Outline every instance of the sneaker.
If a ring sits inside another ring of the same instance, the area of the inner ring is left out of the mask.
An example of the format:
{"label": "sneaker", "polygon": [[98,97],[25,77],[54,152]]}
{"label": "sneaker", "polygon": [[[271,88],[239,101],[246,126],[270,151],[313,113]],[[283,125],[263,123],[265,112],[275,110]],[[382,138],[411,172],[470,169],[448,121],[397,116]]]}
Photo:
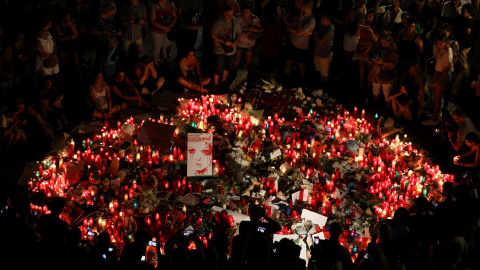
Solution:
{"label": "sneaker", "polygon": [[429,126],[437,126],[439,123],[440,122],[436,119],[429,119],[424,121],[423,120],[422,125]]}

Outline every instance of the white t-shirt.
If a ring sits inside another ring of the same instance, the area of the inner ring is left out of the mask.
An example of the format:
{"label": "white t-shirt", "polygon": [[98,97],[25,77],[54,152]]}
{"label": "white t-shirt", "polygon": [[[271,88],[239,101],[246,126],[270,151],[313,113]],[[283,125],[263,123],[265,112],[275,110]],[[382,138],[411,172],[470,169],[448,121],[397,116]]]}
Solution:
{"label": "white t-shirt", "polygon": [[451,48],[447,48],[449,49],[443,49],[438,52],[437,53],[435,56],[436,60],[435,71],[439,72],[443,72],[445,69],[445,68],[449,66],[452,67],[453,57],[453,53]]}
{"label": "white t-shirt", "polygon": [[[232,41],[240,35],[242,31],[240,27],[240,25],[237,19],[233,17],[231,22],[226,22],[222,16],[220,19],[219,19],[213,24],[212,28],[211,33],[216,35],[220,38],[225,40],[227,39]],[[215,41],[214,46],[214,50],[215,54],[224,54],[224,51],[222,47],[218,41]],[[233,55],[237,52],[235,47],[234,49],[231,53],[225,54],[228,55]],[[232,34],[232,21],[233,21],[234,34],[233,36]]]}

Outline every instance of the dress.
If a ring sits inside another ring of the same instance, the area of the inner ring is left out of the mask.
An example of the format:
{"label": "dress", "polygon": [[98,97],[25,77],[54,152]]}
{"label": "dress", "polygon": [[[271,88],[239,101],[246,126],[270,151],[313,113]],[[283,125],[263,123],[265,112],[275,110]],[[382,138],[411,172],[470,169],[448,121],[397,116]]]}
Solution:
{"label": "dress", "polygon": [[[39,54],[37,54],[36,59],[36,69],[35,67],[36,72],[41,74],[42,76],[49,75],[54,75],[58,73],[59,71],[59,66],[58,64],[55,66],[51,68],[46,68],[42,62],[46,59],[42,58]],[[40,36],[36,38],[40,41],[40,44],[37,50],[41,49],[44,53],[49,54],[55,53],[54,52],[55,48],[55,44],[54,43],[53,38],[49,32],[47,32],[47,38],[43,40]]]}

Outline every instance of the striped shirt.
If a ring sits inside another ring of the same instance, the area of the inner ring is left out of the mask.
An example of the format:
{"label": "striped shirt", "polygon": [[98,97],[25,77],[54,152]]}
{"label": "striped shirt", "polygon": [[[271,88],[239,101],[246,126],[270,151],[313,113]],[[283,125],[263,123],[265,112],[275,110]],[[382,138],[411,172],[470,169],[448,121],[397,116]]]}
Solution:
{"label": "striped shirt", "polygon": [[[142,4],[138,3],[133,9],[129,3],[125,3],[122,7],[120,11],[120,16],[122,20],[127,21],[133,20],[138,21],[143,19],[146,20],[147,18],[147,12],[146,7]],[[142,29],[143,25],[138,23],[134,23],[132,24],[128,24],[124,26],[123,31],[123,35],[126,40],[130,40],[134,41],[142,39]]]}

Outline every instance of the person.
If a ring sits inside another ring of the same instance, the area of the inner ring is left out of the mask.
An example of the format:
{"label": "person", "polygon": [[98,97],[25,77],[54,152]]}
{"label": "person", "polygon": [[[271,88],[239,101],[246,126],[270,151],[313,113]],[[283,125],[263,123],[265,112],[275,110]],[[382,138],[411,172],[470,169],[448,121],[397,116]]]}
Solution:
{"label": "person", "polygon": [[375,17],[376,15],[374,10],[371,9],[367,11],[366,20],[359,26],[355,34],[356,37],[358,37],[358,41],[357,46],[355,52],[355,58],[357,59],[359,66],[359,84],[360,88],[363,88],[364,77],[365,73],[365,68],[369,53],[372,47],[377,41],[378,37],[377,38],[378,32],[375,23]]}
{"label": "person", "polygon": [[90,86],[88,92],[88,97],[91,104],[93,106],[91,114],[94,118],[103,119],[108,119],[113,117],[113,115],[122,109],[126,108],[126,104],[119,105],[117,104],[112,104],[112,100],[110,90],[110,86],[104,81],[103,72],[95,72],[93,82]]}
{"label": "person", "polygon": [[3,152],[3,156],[10,156],[9,149],[18,142],[25,142],[27,138],[24,132],[18,127],[20,123],[18,116],[19,111],[17,106],[9,106],[4,113],[0,115],[0,127],[2,132],[1,134],[0,141],[5,142]]}
{"label": "person", "polygon": [[104,231],[99,234],[94,245],[88,255],[87,264],[88,269],[92,269],[97,270],[106,269],[111,270],[115,269],[116,263],[116,257],[112,248],[110,252],[110,236],[108,232]]}
{"label": "person", "polygon": [[35,67],[36,75],[40,77],[40,78],[46,75],[55,75],[59,73],[59,60],[57,56],[57,47],[55,42],[52,36],[49,31],[51,24],[51,20],[43,23],[37,32],[36,46],[36,50],[37,54]]}
{"label": "person", "polygon": [[176,0],[176,10],[177,16],[179,20],[178,32],[177,45],[179,51],[184,51],[190,48],[195,46],[199,29],[203,27],[203,24],[201,16],[203,12],[203,0]]}
{"label": "person", "polygon": [[395,30],[397,25],[402,23],[401,17],[403,13],[402,9],[400,8],[401,0],[393,0],[392,5],[388,6],[379,6],[382,1],[377,1],[377,5],[375,10],[377,14],[384,14],[383,17],[381,30],[384,31],[391,31],[395,37],[396,35]]}
{"label": "person", "polygon": [[34,58],[33,48],[32,44],[26,41],[24,32],[19,31],[14,34],[13,43],[13,52],[15,57],[14,64],[14,85],[20,85],[22,81],[23,83],[22,79],[27,79],[31,74],[32,65],[32,61]]}
{"label": "person", "polygon": [[[457,165],[474,168],[478,168],[480,164],[480,140],[478,135],[472,132],[469,132],[465,137],[465,145],[470,149],[462,155],[458,155],[454,157],[454,164]],[[465,162],[464,158],[468,157],[474,155],[474,161],[472,162]]]}
{"label": "person", "polygon": [[369,79],[372,83],[373,87],[372,86],[373,98],[372,103],[376,105],[380,92],[380,88],[382,88],[386,103],[388,109],[391,103],[387,98],[389,96],[394,84],[396,76],[395,68],[396,68],[398,61],[398,54],[396,45],[394,44],[391,32],[383,31],[379,36],[379,41],[374,46],[370,52],[370,64]]}
{"label": "person", "polygon": [[426,5],[426,0],[416,0],[416,3],[412,3],[409,7],[408,5],[407,11],[410,15],[416,18],[417,18],[418,22],[421,27],[421,35],[423,40],[425,40],[428,32],[432,31],[434,24],[434,11],[427,3]]}
{"label": "person", "polygon": [[282,24],[280,23],[281,19],[281,9],[276,0],[264,0],[261,4],[261,11],[259,14],[261,17],[264,29],[263,38],[260,51],[260,64],[263,70],[270,72],[278,66],[279,58],[278,56],[280,51],[281,39]]}
{"label": "person", "polygon": [[13,52],[13,47],[11,43],[5,43],[1,45],[0,56],[0,87],[1,93],[3,97],[7,97],[13,94],[13,82],[14,74],[15,58]]}
{"label": "person", "polygon": [[143,55],[139,60],[133,67],[133,74],[132,78],[134,83],[139,90],[141,95],[149,95],[153,96],[156,93],[161,89],[165,82],[165,77],[159,77],[156,70],[154,65],[154,61],[152,57],[148,55]]}
{"label": "person", "polygon": [[434,126],[439,124],[440,119],[440,115],[441,103],[444,91],[447,90],[450,84],[451,76],[450,70],[452,65],[453,55],[451,48],[449,48],[448,43],[449,41],[447,36],[445,33],[441,33],[436,39],[434,47],[433,54],[432,58],[436,58],[435,70],[432,82],[434,89],[434,105],[433,109],[432,118],[426,120],[422,122],[423,125],[430,126]]}
{"label": "person", "polygon": [[343,48],[346,53],[346,60],[349,65],[352,62],[353,56],[357,46],[358,41],[358,37],[354,36],[361,22],[365,20],[367,9],[365,5],[366,1],[364,0],[355,0],[354,5],[349,11],[346,16],[344,22],[344,33]]}
{"label": "person", "polygon": [[142,256],[145,256],[148,243],[152,240],[152,236],[148,231],[144,230],[137,230],[134,234],[134,241],[126,244],[123,248],[120,258],[120,263],[121,269],[146,268],[150,269],[154,269],[152,264],[151,266],[147,261],[142,260]]}
{"label": "person", "polygon": [[336,269],[344,269],[349,270],[353,269],[353,264],[351,259],[349,250],[345,247],[341,245],[339,239],[342,234],[344,230],[342,226],[339,222],[331,222],[330,225],[330,238],[327,240],[322,240],[319,242],[316,259],[317,265],[317,269],[332,269],[335,265]]}
{"label": "person", "polygon": [[[239,38],[242,31],[238,20],[233,15],[233,9],[227,6],[224,12],[224,15],[217,20],[212,27],[211,36],[215,43],[214,47],[215,55],[214,85],[218,85],[220,78],[222,83],[226,82],[228,74],[233,68],[236,50],[236,43]],[[229,49],[230,46],[233,49]]]}
{"label": "person", "polygon": [[152,39],[153,43],[153,51],[154,65],[158,66],[160,62],[160,54],[162,54],[163,61],[168,61],[169,57],[169,51],[171,44],[171,40],[169,40],[168,35],[171,31],[176,31],[173,28],[177,21],[177,15],[175,5],[172,1],[163,0],[159,0],[151,6],[149,15],[149,19],[152,31],[151,32]]}
{"label": "person", "polygon": [[396,43],[398,46],[399,60],[399,74],[403,74],[410,65],[413,64],[419,63],[419,57],[424,51],[424,46],[422,38],[415,30],[417,24],[417,20],[413,17],[409,17],[406,24],[406,28],[400,31],[397,37]]}
{"label": "person", "polygon": [[120,18],[121,22],[120,24],[123,28],[122,34],[123,32],[122,40],[123,44],[122,49],[127,55],[130,51],[131,46],[135,47],[133,50],[139,53],[143,52],[142,51],[142,40],[143,42],[142,29],[143,27],[148,24],[147,17],[147,11],[145,6],[137,0],[129,0],[128,3],[123,4],[120,10]]}
{"label": "person", "polygon": [[252,5],[248,3],[244,3],[241,8],[242,13],[237,16],[238,21],[242,30],[242,31],[237,42],[236,54],[234,64],[234,71],[237,71],[239,65],[244,51],[245,53],[245,58],[247,70],[249,75],[251,74],[252,64],[252,59],[253,53],[255,49],[256,39],[261,32],[263,32],[263,28],[258,17],[252,13]]}
{"label": "person", "polygon": [[332,23],[333,16],[331,13],[325,12],[322,16],[319,27],[313,32],[313,36],[315,40],[314,47],[314,64],[315,70],[320,76],[320,81],[325,83],[328,82],[329,71],[330,65],[331,49],[333,44],[334,35],[335,31],[334,26]]}
{"label": "person", "polygon": [[418,64],[415,63],[410,65],[408,72],[405,75],[400,85],[400,90],[398,93],[391,95],[386,99],[392,100],[392,107],[397,123],[397,125],[402,118],[410,122],[416,117],[418,116],[419,110],[423,104],[424,98],[424,90],[426,81],[426,77],[420,70]]}
{"label": "person", "polygon": [[51,266],[61,265],[64,261],[63,259],[66,254],[66,237],[70,227],[67,222],[63,220],[60,216],[62,213],[66,203],[65,198],[61,197],[53,197],[48,206],[51,213],[42,215],[38,221],[37,229],[38,233],[41,237],[39,245],[40,254],[42,265],[45,264]]}
{"label": "person", "polygon": [[117,66],[116,71],[110,83],[110,89],[113,94],[112,97],[113,102],[117,104],[124,102],[133,104],[139,107],[143,107],[147,105],[147,103],[145,100],[140,94],[138,90],[132,81],[128,77],[125,73],[125,69],[121,66]]}
{"label": "person", "polygon": [[63,66],[68,65],[69,56],[72,59],[79,75],[81,75],[80,66],[77,50],[78,46],[78,39],[79,33],[75,21],[71,17],[71,11],[66,8],[61,11],[60,16],[60,21],[56,24],[55,28],[57,36],[57,40],[58,50],[60,54],[62,61]]}
{"label": "person", "polygon": [[292,67],[294,63],[297,63],[299,71],[299,76],[301,81],[304,79],[306,70],[304,69],[309,58],[309,39],[315,28],[315,19],[312,13],[313,1],[309,0],[303,0],[301,3],[300,12],[298,15],[293,17],[292,21],[287,24],[286,27],[289,37],[290,42],[287,49],[286,61],[284,71],[287,76],[290,76]]}
{"label": "person", "polygon": [[100,13],[94,22],[93,27],[91,31],[91,35],[95,36],[96,48],[97,54],[95,62],[95,66],[99,67],[103,67],[103,70],[107,71],[107,58],[110,54],[112,50],[118,46],[118,36],[122,34],[120,30],[117,26],[115,22],[114,16],[117,10],[115,4],[111,2],[109,2],[103,5]]}
{"label": "person", "polygon": [[210,83],[210,78],[206,77],[205,79],[202,75],[199,59],[195,55],[194,49],[193,48],[180,60],[179,65],[180,76],[177,78],[177,82],[182,86],[189,89],[201,92],[202,93],[207,93],[207,90],[202,87]]}
{"label": "person", "polygon": [[461,15],[461,12],[462,6],[466,3],[460,0],[452,0],[450,1],[446,1],[444,2],[441,14],[441,17],[457,17]]}
{"label": "person", "polygon": [[259,205],[255,204],[250,204],[248,209],[250,210],[248,212],[250,217],[250,221],[242,221],[240,224],[241,230],[251,235],[254,232],[258,231],[258,228],[261,227],[265,229],[265,233],[272,235],[282,229],[280,225],[274,220],[267,216],[265,208],[264,208]]}
{"label": "person", "polygon": [[456,152],[460,152],[465,144],[465,138],[467,134],[472,132],[479,136],[480,136],[480,131],[476,127],[469,117],[467,117],[466,113],[463,109],[459,108],[453,112],[452,117],[458,128],[450,128],[448,131],[448,135],[449,141]]}
{"label": "person", "polygon": [[470,76],[470,68],[467,55],[468,55],[471,49],[472,45],[472,39],[471,34],[474,27],[473,12],[473,8],[472,4],[468,3],[463,5],[461,11],[462,16],[456,24],[455,30],[456,37],[459,44],[459,55],[458,64],[456,70],[455,78],[452,84],[452,94],[462,94],[466,96],[463,89],[468,89],[468,87],[464,87],[467,81]]}

